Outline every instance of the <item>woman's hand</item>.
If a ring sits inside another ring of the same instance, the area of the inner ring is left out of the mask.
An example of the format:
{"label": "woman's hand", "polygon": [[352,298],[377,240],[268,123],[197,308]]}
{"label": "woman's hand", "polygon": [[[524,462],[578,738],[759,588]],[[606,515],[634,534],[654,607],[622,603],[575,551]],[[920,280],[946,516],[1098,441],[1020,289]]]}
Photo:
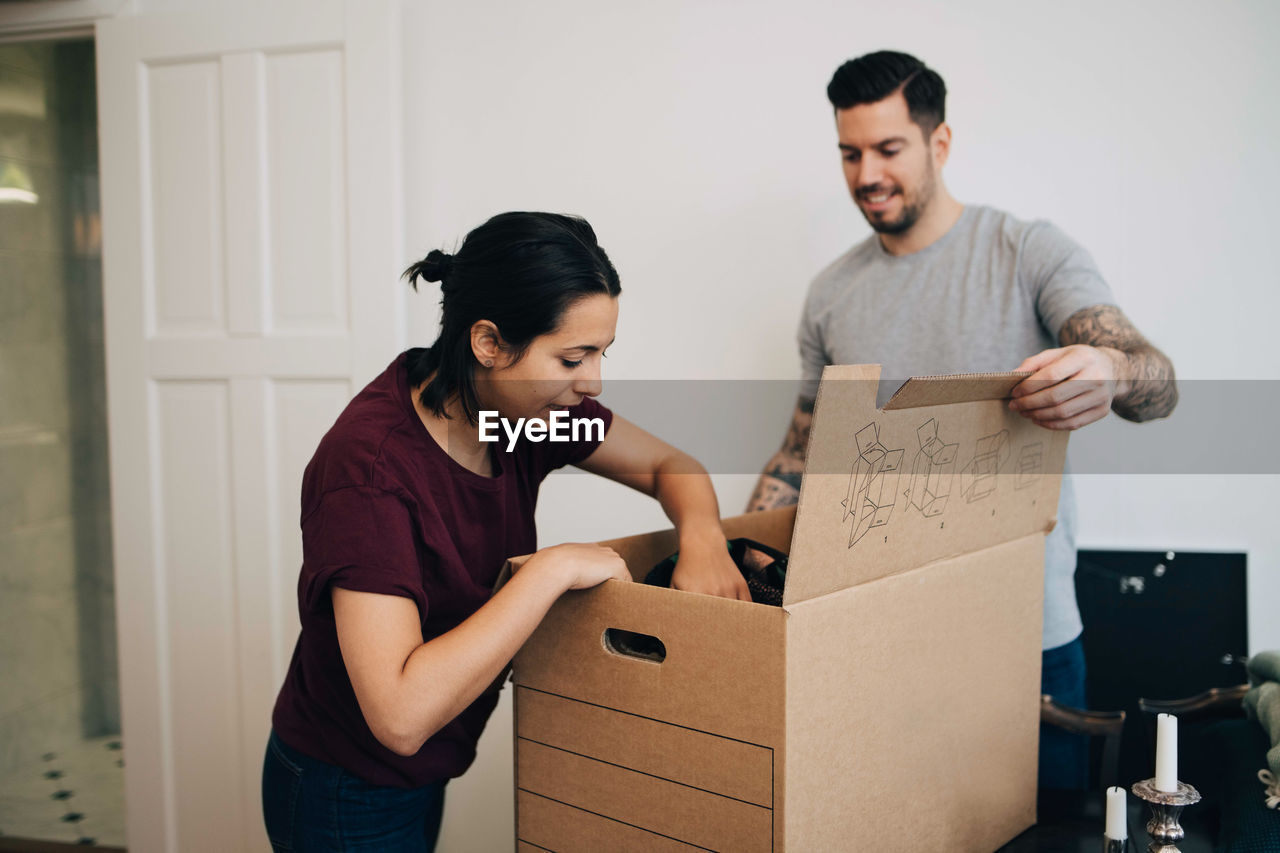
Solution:
{"label": "woman's hand", "polygon": [[716,524],[715,534],[694,539],[682,540],[679,555],[672,578],[672,587],[685,591],[701,593],[745,601],[752,601],[750,592],[741,572],[730,556],[725,539]]}
{"label": "woman's hand", "polygon": [[590,588],[610,579],[632,581],[631,576],[622,558],[612,549],[602,545],[579,543],[567,543],[541,549],[532,555],[521,570],[544,573],[555,578],[560,590],[583,589]]}
{"label": "woman's hand", "polygon": [[621,558],[609,548],[588,544],[566,544],[544,549],[534,553],[514,577],[474,614],[446,633],[424,643],[418,606],[411,598],[333,588],[332,599],[340,649],[358,702],[371,731],[380,742],[399,755],[414,755],[431,735],[453,719],[492,684],[564,590],[587,588],[609,579],[632,580]]}
{"label": "woman's hand", "polygon": [[671,585],[678,589],[747,601],[752,600],[745,581],[729,555],[720,522],[719,510],[714,488],[706,471],[696,460],[616,414],[604,441],[579,467],[621,483],[658,499],[679,532],[680,554]]}

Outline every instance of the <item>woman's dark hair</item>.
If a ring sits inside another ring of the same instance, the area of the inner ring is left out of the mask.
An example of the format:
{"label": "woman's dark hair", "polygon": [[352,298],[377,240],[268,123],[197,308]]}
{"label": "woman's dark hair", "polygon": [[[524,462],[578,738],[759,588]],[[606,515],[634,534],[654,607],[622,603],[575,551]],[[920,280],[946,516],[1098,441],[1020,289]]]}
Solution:
{"label": "woman's dark hair", "polygon": [[854,106],[878,102],[901,89],[907,104],[910,117],[921,129],[926,140],[937,126],[945,120],[946,87],[941,77],[917,58],[905,53],[890,51],[879,51],[850,60],[837,69],[827,87],[828,98],[836,110],[848,109]]}
{"label": "woman's dark hair", "polygon": [[447,417],[446,402],[456,395],[470,423],[477,422],[479,405],[474,376],[476,361],[471,346],[471,328],[477,321],[488,320],[497,327],[506,352],[519,361],[535,338],[557,330],[565,310],[580,298],[599,293],[615,297],[621,292],[619,276],[586,220],[578,217],[540,212],[510,212],[497,215],[470,232],[455,255],[433,249],[424,259],[410,266],[403,275],[416,291],[418,279],[442,284],[442,315],[440,335],[430,348],[412,352],[407,366],[409,386],[416,387],[431,377],[419,396],[423,406],[439,417]]}

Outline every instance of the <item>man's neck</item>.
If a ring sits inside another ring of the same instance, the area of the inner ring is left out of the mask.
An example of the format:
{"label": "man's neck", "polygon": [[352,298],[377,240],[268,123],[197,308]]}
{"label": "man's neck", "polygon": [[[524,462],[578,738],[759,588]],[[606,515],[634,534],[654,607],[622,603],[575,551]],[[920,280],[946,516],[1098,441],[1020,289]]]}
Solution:
{"label": "man's neck", "polygon": [[910,229],[900,234],[880,234],[879,238],[882,246],[888,253],[897,256],[905,255],[920,251],[943,237],[958,221],[964,209],[963,205],[951,196],[945,187],[939,187],[937,194],[925,212]]}

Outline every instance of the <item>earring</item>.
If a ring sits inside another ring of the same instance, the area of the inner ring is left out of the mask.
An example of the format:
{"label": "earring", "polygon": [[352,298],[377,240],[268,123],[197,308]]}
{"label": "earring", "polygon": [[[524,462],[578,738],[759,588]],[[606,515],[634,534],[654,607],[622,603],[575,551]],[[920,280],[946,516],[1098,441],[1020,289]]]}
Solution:
{"label": "earring", "polygon": [[486,360],[485,359],[484,366],[488,367],[492,367],[494,363],[492,360]]}

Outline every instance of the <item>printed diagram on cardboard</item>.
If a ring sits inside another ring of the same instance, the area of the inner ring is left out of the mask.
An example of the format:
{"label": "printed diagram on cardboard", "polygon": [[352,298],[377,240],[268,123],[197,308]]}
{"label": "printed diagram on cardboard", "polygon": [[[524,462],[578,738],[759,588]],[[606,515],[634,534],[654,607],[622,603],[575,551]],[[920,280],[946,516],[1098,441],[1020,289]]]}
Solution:
{"label": "printed diagram on cardboard", "polygon": [[920,510],[925,517],[933,517],[943,512],[946,506],[955,472],[958,443],[947,444],[939,438],[939,427],[935,419],[931,418],[916,430],[920,446],[913,460],[909,487],[904,493],[909,499],[910,503]]}
{"label": "printed diagram on cardboard", "polygon": [[969,503],[986,498],[996,490],[998,473],[1011,454],[1008,429],[982,437],[977,442],[974,458],[961,469],[961,492]]}
{"label": "printed diagram on cardboard", "polygon": [[1020,452],[1014,470],[1014,484],[1015,490],[1020,490],[1035,484],[1042,468],[1043,460],[1043,451],[1041,442],[1036,442],[1024,446]]}
{"label": "printed diagram on cardboard", "polygon": [[847,494],[842,503],[844,510],[842,524],[853,515],[854,521],[848,544],[850,548],[871,529],[888,523],[895,501],[904,449],[889,450],[880,442],[878,427],[872,422],[854,434],[859,454],[853,464]]}

